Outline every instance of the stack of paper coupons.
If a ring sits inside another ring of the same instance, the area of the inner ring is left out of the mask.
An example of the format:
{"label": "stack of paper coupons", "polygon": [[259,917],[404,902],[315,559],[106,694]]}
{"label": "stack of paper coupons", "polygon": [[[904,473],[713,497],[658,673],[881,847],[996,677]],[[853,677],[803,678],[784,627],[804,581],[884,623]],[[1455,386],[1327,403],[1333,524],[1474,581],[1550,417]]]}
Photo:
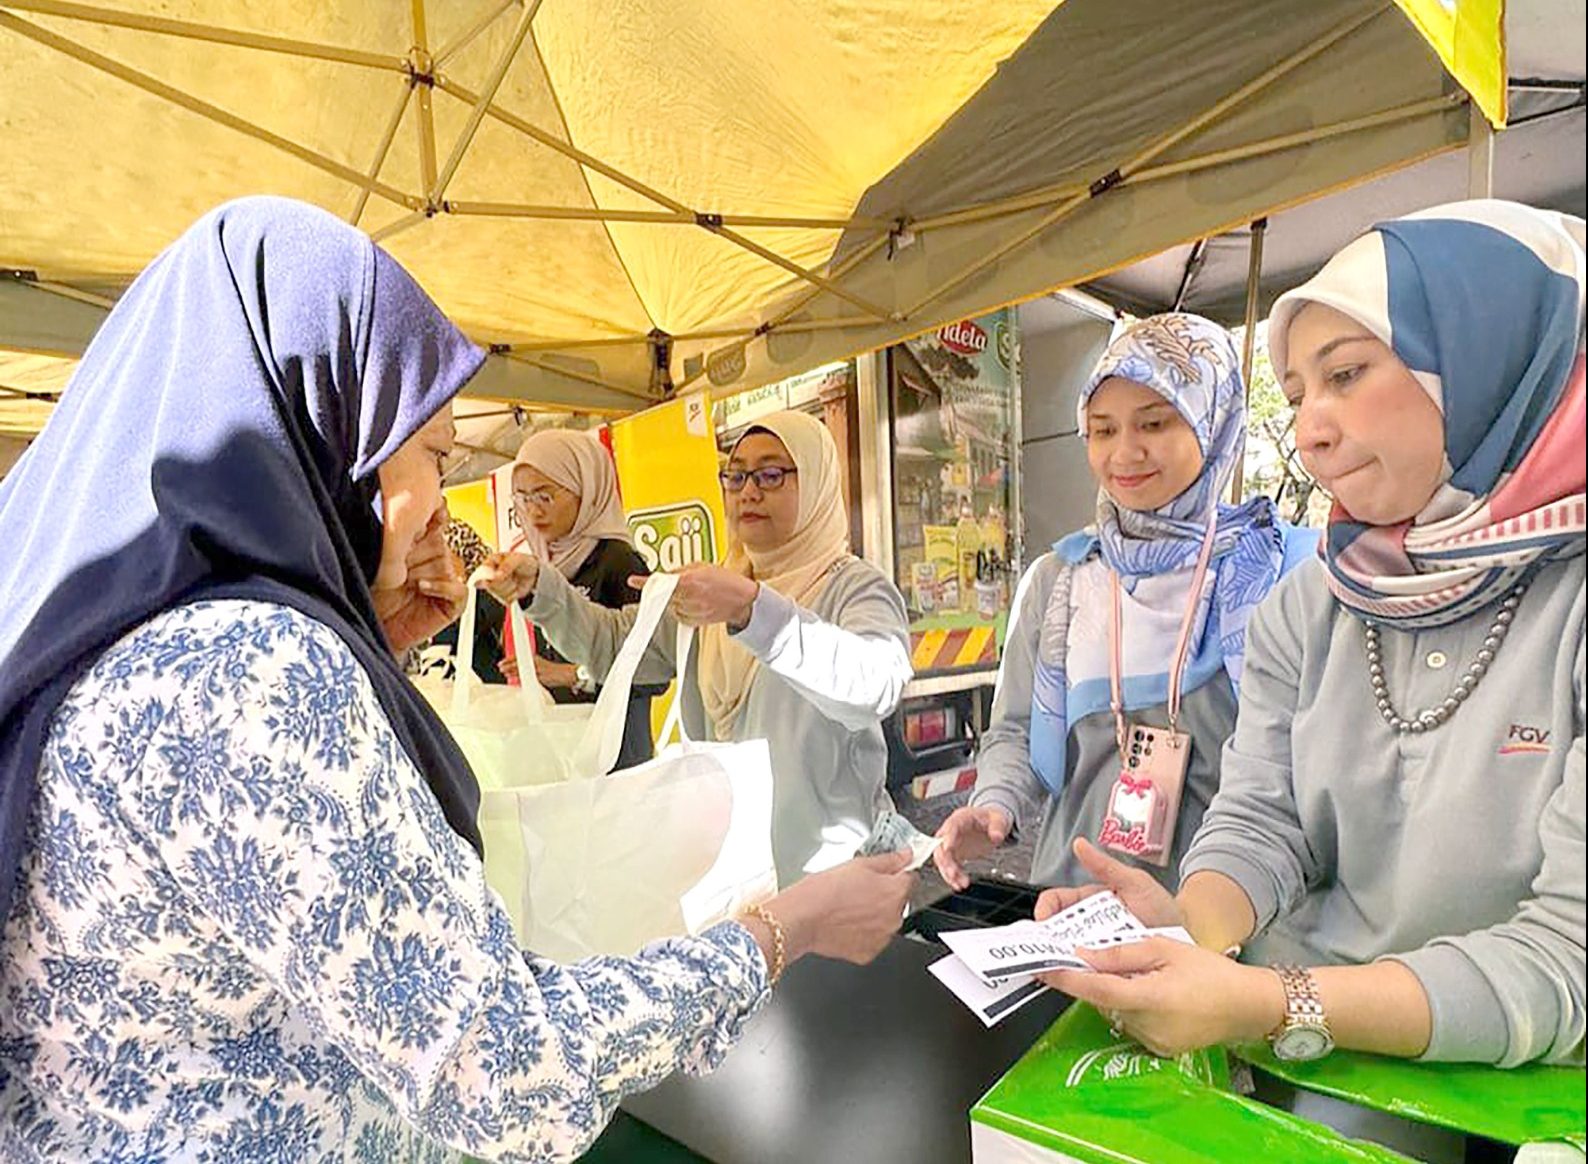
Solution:
{"label": "stack of paper coupons", "polygon": [[1043,921],[1022,921],[1004,927],[943,931],[938,936],[954,952],[929,966],[930,971],[989,1027],[1048,989],[1035,975],[1061,969],[1090,972],[1091,967],[1074,953],[1078,947],[1094,949],[1136,942],[1153,937],[1165,937],[1191,944],[1190,935],[1181,927],[1150,928],[1140,924],[1115,894],[1104,890]]}

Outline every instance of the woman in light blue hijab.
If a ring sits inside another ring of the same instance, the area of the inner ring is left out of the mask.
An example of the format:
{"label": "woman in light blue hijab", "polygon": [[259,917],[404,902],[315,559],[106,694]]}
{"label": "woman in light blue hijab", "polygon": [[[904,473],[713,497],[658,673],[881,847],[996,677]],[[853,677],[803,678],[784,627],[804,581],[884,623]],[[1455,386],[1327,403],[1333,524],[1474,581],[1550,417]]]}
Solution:
{"label": "woman in light blue hijab", "polygon": [[[1134,323],[1116,337],[1088,380],[1078,403],[1078,422],[1099,487],[1097,522],[1060,540],[1028,570],[1018,592],[992,716],[978,756],[978,781],[969,806],[954,813],[940,830],[939,869],[956,888],[969,884],[962,862],[984,855],[1016,829],[1038,831],[1030,879],[1036,884],[1068,883],[1081,873],[1071,848],[1076,837],[1086,837],[1173,886],[1180,857],[1218,785],[1219,753],[1233,727],[1248,616],[1288,568],[1311,554],[1317,534],[1287,526],[1264,496],[1234,507],[1220,501],[1244,449],[1245,393],[1234,343],[1226,329],[1198,316],[1173,312]],[[1171,726],[1189,747],[1169,747]]]}

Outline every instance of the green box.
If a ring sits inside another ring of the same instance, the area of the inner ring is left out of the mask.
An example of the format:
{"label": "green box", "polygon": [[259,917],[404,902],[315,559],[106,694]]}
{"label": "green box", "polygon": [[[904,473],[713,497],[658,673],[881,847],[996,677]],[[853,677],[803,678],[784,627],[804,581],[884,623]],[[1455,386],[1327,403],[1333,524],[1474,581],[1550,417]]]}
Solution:
{"label": "green box", "polygon": [[[1089,1006],[1073,1005],[970,1112],[975,1164],[1222,1164],[1236,1160],[1330,1164],[1403,1164],[1406,1158],[1386,1148],[1342,1136],[1333,1130],[1229,1091],[1228,1055],[1220,1049],[1161,1061],[1110,1031],[1106,1022]],[[1280,1064],[1264,1046],[1241,1048],[1238,1054],[1257,1068],[1295,1086],[1380,1111],[1513,1144],[1557,1140],[1584,1146],[1584,1071],[1579,1068],[1532,1066],[1506,1070],[1465,1064],[1423,1064],[1343,1051],[1303,1066]]]}

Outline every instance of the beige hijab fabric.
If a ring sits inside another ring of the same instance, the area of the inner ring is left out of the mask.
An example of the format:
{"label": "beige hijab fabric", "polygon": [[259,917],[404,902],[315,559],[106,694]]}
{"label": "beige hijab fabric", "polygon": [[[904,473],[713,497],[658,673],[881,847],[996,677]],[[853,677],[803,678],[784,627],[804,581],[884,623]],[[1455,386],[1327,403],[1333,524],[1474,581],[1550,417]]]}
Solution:
{"label": "beige hijab fabric", "polygon": [[[831,434],[819,420],[800,412],[785,411],[757,421],[749,431],[768,430],[786,447],[797,471],[799,506],[793,535],[781,545],[767,551],[752,551],[737,542],[731,545],[725,566],[752,578],[807,608],[818,596],[835,566],[850,557],[849,526],[842,490],[843,465]],[[705,627],[700,633],[699,680],[704,707],[718,740],[730,740],[759,664],[752,652],[732,641],[724,624]]]}
{"label": "beige hijab fabric", "polygon": [[580,497],[579,509],[569,534],[549,543],[529,527],[523,531],[532,553],[543,562],[549,562],[565,577],[572,578],[602,539],[617,539],[631,544],[631,537],[622,508],[615,467],[609,453],[599,441],[588,433],[551,429],[532,434],[521,446],[514,463],[528,466]]}

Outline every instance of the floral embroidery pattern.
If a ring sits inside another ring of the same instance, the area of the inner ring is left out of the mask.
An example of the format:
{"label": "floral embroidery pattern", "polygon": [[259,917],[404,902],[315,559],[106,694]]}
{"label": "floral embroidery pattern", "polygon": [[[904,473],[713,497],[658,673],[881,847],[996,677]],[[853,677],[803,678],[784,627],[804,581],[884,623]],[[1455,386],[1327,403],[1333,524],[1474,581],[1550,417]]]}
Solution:
{"label": "floral embroidery pattern", "polygon": [[652,945],[633,959],[597,959],[564,968],[522,952],[476,858],[453,832],[395,738],[363,672],[335,633],[294,611],[255,602],[209,602],[168,610],[109,649],[57,710],[42,766],[19,895],[0,950],[0,1158],[7,1160],[259,1162],[455,1160],[462,1151],[512,1162],[572,1160],[591,1143],[624,1095],[677,1071],[715,1066],[765,996],[765,968],[750,936],[736,924]]}

